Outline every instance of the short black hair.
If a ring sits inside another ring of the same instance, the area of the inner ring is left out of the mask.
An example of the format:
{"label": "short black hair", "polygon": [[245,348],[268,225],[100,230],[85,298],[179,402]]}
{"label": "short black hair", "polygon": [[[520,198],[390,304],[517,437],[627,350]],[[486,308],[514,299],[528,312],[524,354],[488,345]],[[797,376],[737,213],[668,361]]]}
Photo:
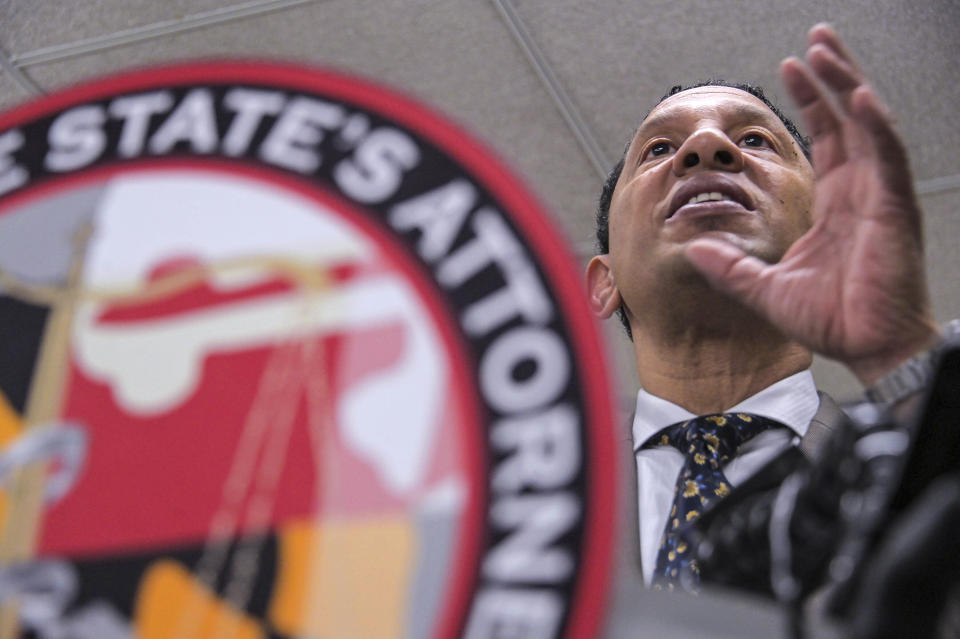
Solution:
{"label": "short black hair", "polygon": [[[744,83],[730,82],[720,79],[710,79],[687,85],[675,85],[657,101],[641,121],[641,124],[656,106],[675,94],[691,89],[708,86],[720,86],[738,89],[750,94],[762,101],[781,121],[787,130],[797,143],[806,158],[810,160],[810,140],[802,134],[794,122],[783,113],[766,95],[762,87]],[[623,169],[627,152],[633,139],[627,141],[627,143],[620,158],[608,174],[604,182],[597,206],[595,222],[597,249],[598,254],[605,254],[609,252],[609,210],[615,188]],[[626,316],[621,307],[618,312],[621,321],[630,336],[631,334]]]}

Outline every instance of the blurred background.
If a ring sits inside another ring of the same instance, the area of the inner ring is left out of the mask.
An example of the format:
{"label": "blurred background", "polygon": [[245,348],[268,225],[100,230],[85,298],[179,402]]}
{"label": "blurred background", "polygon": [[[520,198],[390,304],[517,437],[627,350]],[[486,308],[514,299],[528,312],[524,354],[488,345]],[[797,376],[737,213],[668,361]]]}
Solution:
{"label": "blurred background", "polygon": [[[523,179],[566,235],[581,267],[593,253],[593,213],[603,176],[617,159],[639,120],[671,85],[716,77],[759,84],[793,116],[775,72],[780,59],[804,50],[806,30],[819,20],[833,22],[892,109],[912,159],[916,187],[926,214],[927,259],[935,313],[942,322],[960,314],[960,136],[956,114],[960,99],[960,0],[926,0],[919,2],[848,0],[785,3],[766,0],[589,0],[129,0],[0,0],[0,109],[118,70],[192,59],[230,57],[290,60],[337,69],[389,85],[433,107],[481,140]],[[617,322],[604,328],[615,373],[624,442],[636,387],[632,351]],[[834,363],[818,361],[814,370],[820,386],[840,399],[854,398],[860,390],[851,376]]]}

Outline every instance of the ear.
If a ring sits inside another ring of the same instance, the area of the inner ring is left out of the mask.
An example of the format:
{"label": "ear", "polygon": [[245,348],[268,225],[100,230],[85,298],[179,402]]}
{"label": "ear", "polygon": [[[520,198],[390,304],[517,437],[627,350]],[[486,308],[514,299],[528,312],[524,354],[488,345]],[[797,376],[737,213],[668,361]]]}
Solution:
{"label": "ear", "polygon": [[589,262],[586,269],[586,274],[588,290],[588,299],[592,310],[597,317],[604,319],[611,317],[621,304],[621,298],[610,267],[608,254],[594,256]]}

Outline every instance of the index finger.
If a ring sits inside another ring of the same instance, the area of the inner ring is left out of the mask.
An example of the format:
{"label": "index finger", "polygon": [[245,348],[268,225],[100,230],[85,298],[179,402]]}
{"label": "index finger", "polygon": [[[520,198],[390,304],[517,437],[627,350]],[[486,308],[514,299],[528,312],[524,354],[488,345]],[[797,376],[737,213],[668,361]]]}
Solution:
{"label": "index finger", "polygon": [[846,161],[846,146],[841,123],[841,115],[826,95],[811,71],[803,62],[795,58],[788,58],[781,63],[780,72],[782,80],[800,112],[801,117],[813,143],[811,151],[813,168],[819,177]]}
{"label": "index finger", "polygon": [[835,55],[845,62],[858,75],[862,77],[863,73],[856,60],[845,45],[836,31],[829,23],[819,23],[808,31],[808,49],[817,44],[822,44],[832,51]]}

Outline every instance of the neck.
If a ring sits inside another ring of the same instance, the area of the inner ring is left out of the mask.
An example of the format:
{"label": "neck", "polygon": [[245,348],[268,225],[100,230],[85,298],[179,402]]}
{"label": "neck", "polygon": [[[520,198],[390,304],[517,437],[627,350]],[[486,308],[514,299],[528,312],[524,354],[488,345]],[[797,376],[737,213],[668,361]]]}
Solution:
{"label": "neck", "polygon": [[[722,412],[780,380],[809,367],[812,359],[810,352],[798,344],[789,340],[765,321],[742,307],[733,312],[708,313],[703,310],[709,306],[700,305],[696,314],[686,318],[673,306],[668,317],[654,317],[632,322],[635,355],[640,383],[648,392],[679,405],[697,415]],[[731,308],[727,299],[725,310]]]}

